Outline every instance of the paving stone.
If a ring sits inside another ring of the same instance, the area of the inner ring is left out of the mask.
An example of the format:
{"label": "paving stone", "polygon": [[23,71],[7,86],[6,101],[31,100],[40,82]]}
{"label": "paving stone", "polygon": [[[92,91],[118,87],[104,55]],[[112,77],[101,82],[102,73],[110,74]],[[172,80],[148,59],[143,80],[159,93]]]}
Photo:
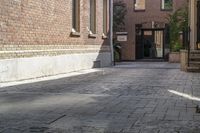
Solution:
{"label": "paving stone", "polygon": [[[199,133],[200,129],[200,114],[197,114],[195,109],[196,105],[200,105],[200,102],[190,99],[184,95],[191,95],[200,98],[200,74],[180,72],[179,68],[179,64],[170,64],[166,62],[137,62],[131,63],[123,63],[111,68],[103,68],[104,73],[96,75],[89,75],[79,76],[35,83],[3,88],[0,88],[0,133],[29,133],[32,129],[32,132],[55,133],[147,133]],[[174,91],[183,94],[182,96],[171,92]]]}
{"label": "paving stone", "polygon": [[194,119],[193,115],[195,114],[193,112],[183,113],[185,112],[180,112],[180,115],[179,120],[183,120],[184,122],[184,120],[191,121]]}

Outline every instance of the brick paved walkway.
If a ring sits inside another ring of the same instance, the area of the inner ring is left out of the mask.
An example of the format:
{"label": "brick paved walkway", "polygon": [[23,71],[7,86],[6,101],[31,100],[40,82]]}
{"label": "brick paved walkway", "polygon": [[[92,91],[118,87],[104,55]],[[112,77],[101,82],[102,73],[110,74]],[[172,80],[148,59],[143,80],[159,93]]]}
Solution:
{"label": "brick paved walkway", "polygon": [[159,63],[146,63],[138,62],[136,63],[123,63],[114,68],[108,68],[101,72],[95,74],[91,74],[69,78],[62,78],[62,79],[24,85],[20,85],[12,87],[0,88],[0,133],[87,133],[172,133],[200,133],[200,114],[197,114],[195,109],[196,105],[200,103],[200,74],[180,72],[177,64]]}

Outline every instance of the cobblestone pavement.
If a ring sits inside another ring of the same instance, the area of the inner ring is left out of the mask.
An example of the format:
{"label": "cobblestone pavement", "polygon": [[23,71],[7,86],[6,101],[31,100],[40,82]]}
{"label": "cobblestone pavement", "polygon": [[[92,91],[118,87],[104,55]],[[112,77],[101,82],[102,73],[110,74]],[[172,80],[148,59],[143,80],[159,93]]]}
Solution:
{"label": "cobblestone pavement", "polygon": [[200,133],[200,114],[196,113],[196,106],[200,101],[200,74],[194,73],[190,73],[180,72],[178,64],[169,64],[164,62],[160,63],[153,62],[153,63],[136,62],[134,63],[123,63],[113,68],[107,68],[100,72],[95,74],[90,74],[68,78],[29,84],[3,88],[0,88],[0,133],[86,133]]}

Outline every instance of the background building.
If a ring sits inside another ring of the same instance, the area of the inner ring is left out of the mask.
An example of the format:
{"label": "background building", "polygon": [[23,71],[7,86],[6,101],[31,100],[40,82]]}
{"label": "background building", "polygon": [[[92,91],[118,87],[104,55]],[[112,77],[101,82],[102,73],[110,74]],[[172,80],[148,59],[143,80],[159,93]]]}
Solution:
{"label": "background building", "polygon": [[189,41],[190,43],[190,47],[188,47],[187,51],[182,51],[182,58],[183,62],[182,64],[183,68],[181,68],[185,71],[194,72],[200,72],[200,1],[198,0],[189,0],[189,18],[190,34],[189,33],[190,37]]}
{"label": "background building", "polygon": [[[127,41],[121,42],[120,42],[122,46],[121,52],[122,60],[127,60],[129,61],[137,59],[146,59],[159,58],[163,58],[167,57],[169,50],[169,39],[166,39],[169,37],[167,33],[167,28],[168,19],[167,21],[168,14],[169,14],[178,9],[187,5],[187,0],[133,0],[122,0],[125,4],[126,2],[127,9],[127,13],[125,21],[125,31],[123,32],[127,32]],[[115,2],[116,2],[120,0],[115,0]]]}
{"label": "background building", "polygon": [[108,12],[109,6],[107,0],[61,0],[63,1],[52,0],[0,0],[0,82],[19,80],[58,74],[96,67],[110,66],[111,62],[111,55],[107,37],[108,29]]}
{"label": "background building", "polygon": [[[189,5],[189,19],[191,32],[190,33],[190,43],[191,49],[195,50],[199,49],[197,48],[199,47],[200,49],[200,45],[199,43],[200,43],[200,1],[196,0],[190,0],[189,3],[190,7]],[[199,46],[197,45],[199,44],[199,45]]]}

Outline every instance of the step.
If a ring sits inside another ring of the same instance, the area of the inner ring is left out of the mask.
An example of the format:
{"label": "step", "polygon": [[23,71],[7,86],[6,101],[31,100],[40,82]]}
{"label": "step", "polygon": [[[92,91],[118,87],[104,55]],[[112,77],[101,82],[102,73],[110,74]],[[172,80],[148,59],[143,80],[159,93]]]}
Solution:
{"label": "step", "polygon": [[190,52],[190,59],[196,60],[200,60],[200,50],[194,50]]}
{"label": "step", "polygon": [[190,56],[190,60],[193,61],[200,61],[200,56]]}
{"label": "step", "polygon": [[135,61],[140,62],[165,62],[165,60],[163,59],[138,59]]}
{"label": "step", "polygon": [[190,57],[191,56],[197,57],[200,56],[200,54],[194,53],[190,53]]}
{"label": "step", "polygon": [[199,67],[200,69],[200,61],[190,61],[189,63],[191,67]]}
{"label": "step", "polygon": [[193,50],[189,52],[191,53],[189,54],[200,54],[200,50]]}
{"label": "step", "polygon": [[191,67],[187,67],[187,72],[196,72],[200,73],[200,67],[193,67],[189,66]]}
{"label": "step", "polygon": [[196,65],[200,65],[200,61],[191,61],[188,63]]}

